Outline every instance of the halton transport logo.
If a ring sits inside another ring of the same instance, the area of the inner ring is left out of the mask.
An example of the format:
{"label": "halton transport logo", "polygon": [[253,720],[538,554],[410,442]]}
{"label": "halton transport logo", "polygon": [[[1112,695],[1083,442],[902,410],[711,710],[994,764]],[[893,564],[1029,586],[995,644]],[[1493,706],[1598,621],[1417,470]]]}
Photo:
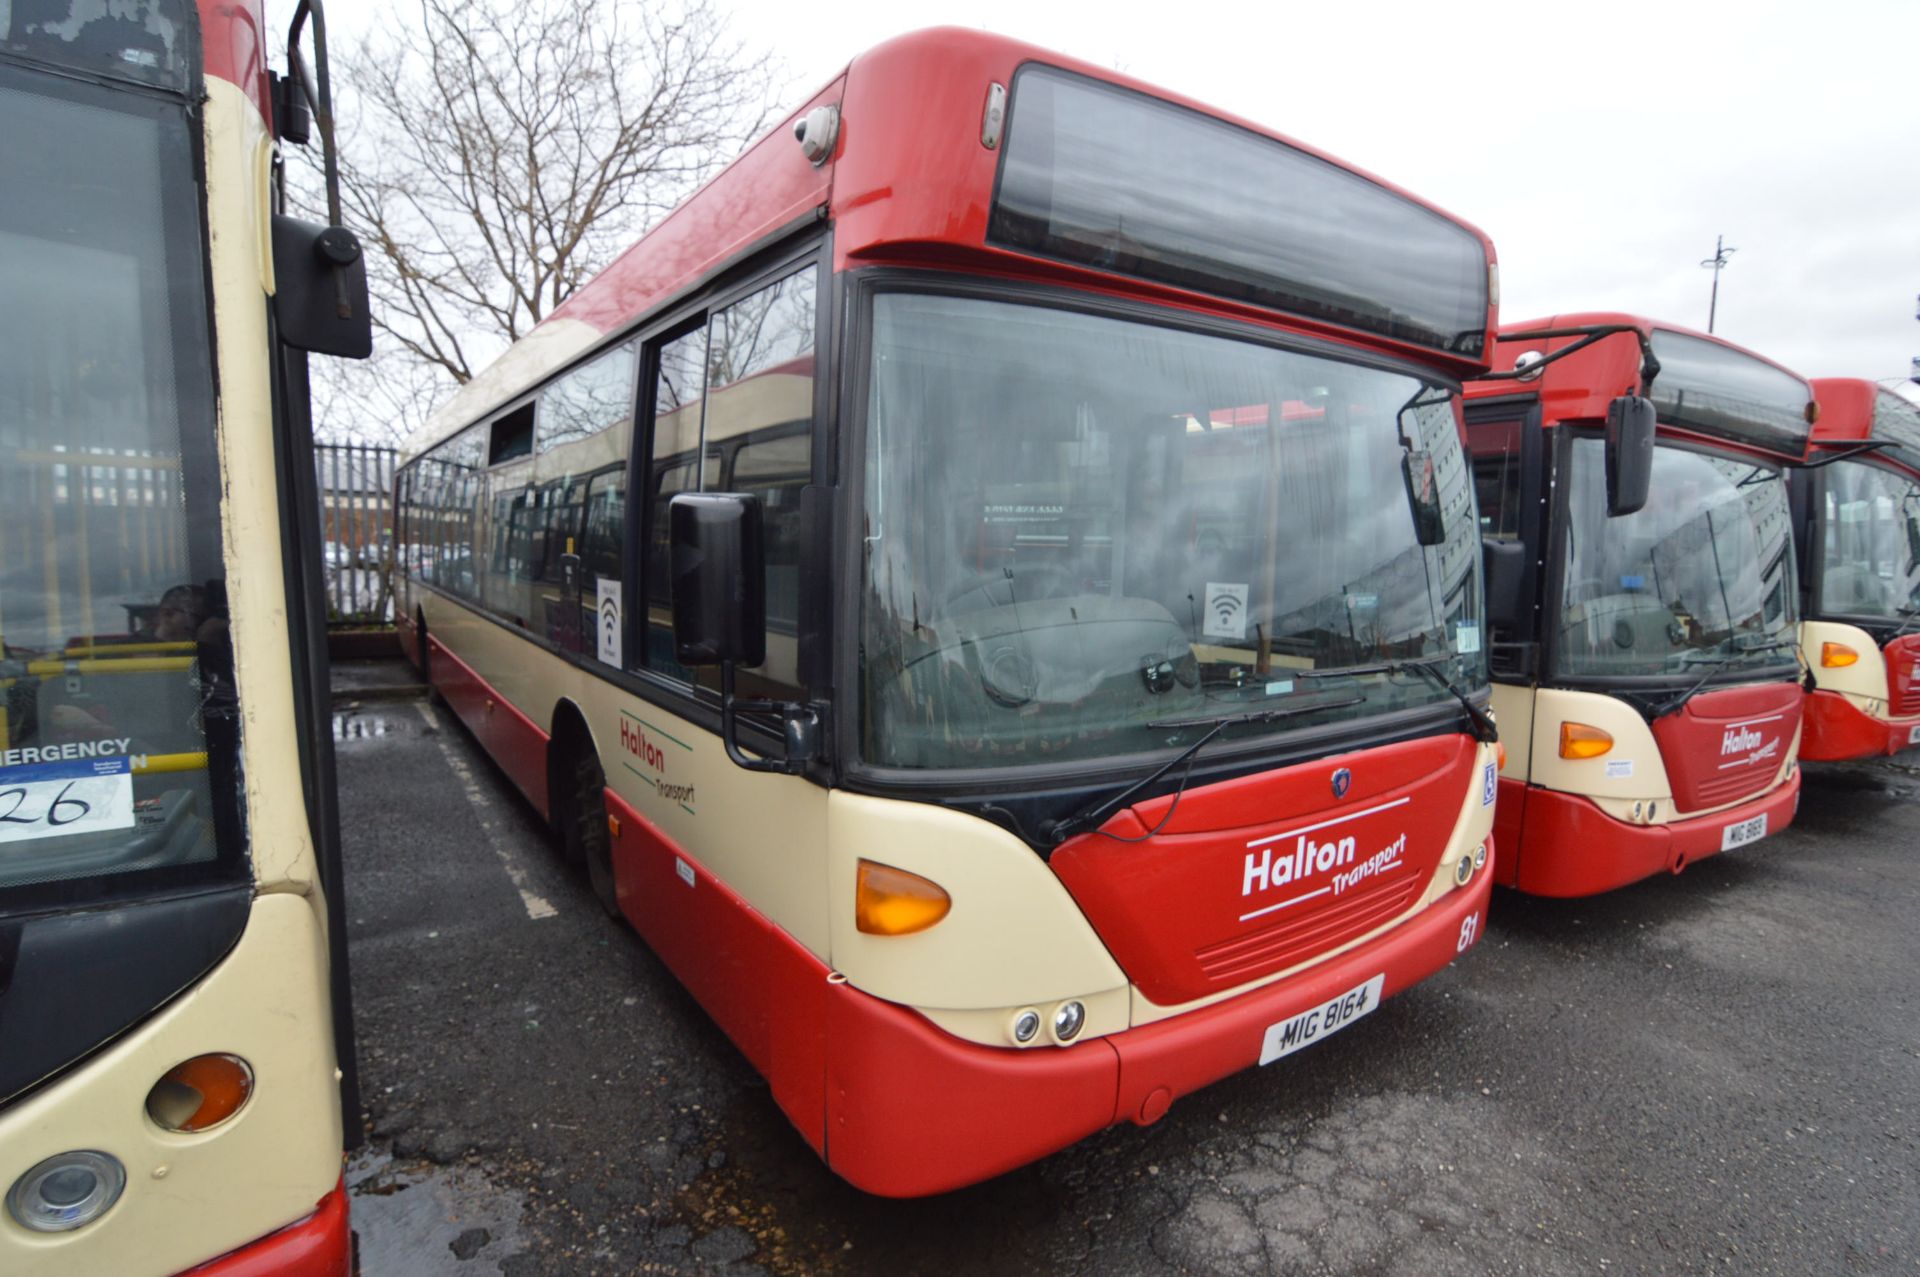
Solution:
{"label": "halton transport logo", "polygon": [[1721,763],[1722,768],[1759,763],[1777,757],[1783,740],[1777,736],[1769,740],[1765,733],[1755,730],[1754,724],[1775,721],[1781,716],[1775,715],[1768,718],[1733,724],[1723,730],[1720,752],[1722,759],[1733,758],[1733,762]]}
{"label": "halton transport logo", "polygon": [[1359,835],[1322,832],[1407,805],[1411,797],[1404,797],[1338,817],[1246,843],[1241,892],[1243,901],[1281,891],[1295,892],[1284,899],[1261,905],[1239,916],[1241,922],[1283,910],[1329,894],[1338,896],[1370,880],[1402,869],[1409,836],[1403,831],[1363,854]]}

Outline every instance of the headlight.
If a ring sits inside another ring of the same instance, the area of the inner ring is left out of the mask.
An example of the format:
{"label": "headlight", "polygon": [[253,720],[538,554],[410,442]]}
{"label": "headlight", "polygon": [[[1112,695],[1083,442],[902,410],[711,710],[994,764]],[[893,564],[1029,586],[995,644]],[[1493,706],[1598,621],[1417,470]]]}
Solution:
{"label": "headlight", "polygon": [[24,1227],[39,1232],[63,1232],[77,1229],[93,1221],[112,1207],[125,1187],[126,1177],[123,1165],[109,1154],[89,1149],[62,1153],[36,1164],[16,1181],[7,1195],[8,1212]]}

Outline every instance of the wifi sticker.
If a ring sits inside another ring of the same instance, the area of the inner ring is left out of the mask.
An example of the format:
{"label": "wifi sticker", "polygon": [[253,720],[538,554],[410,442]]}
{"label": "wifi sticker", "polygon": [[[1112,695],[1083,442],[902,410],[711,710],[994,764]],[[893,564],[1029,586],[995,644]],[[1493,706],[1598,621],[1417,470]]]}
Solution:
{"label": "wifi sticker", "polygon": [[1244,639],[1246,631],[1246,617],[1249,588],[1246,583],[1224,583],[1210,582],[1206,585],[1202,633],[1206,636],[1231,639]]}

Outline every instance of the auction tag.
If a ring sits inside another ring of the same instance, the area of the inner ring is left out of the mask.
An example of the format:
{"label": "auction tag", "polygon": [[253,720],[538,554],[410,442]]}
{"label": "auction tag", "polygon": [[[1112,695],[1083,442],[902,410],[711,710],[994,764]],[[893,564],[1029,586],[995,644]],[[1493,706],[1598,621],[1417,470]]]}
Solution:
{"label": "auction tag", "polygon": [[126,755],[61,761],[0,769],[0,844],[128,828],[135,826],[131,761]]}

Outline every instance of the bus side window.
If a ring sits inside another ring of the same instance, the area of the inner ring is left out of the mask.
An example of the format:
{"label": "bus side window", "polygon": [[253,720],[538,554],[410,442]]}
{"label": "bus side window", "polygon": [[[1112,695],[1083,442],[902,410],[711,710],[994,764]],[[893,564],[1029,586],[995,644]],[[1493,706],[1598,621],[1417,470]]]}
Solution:
{"label": "bus side window", "polygon": [[700,490],[696,468],[699,455],[707,332],[702,326],[660,344],[654,381],[651,451],[643,471],[649,478],[642,588],[645,610],[643,650],[632,663],[681,682],[690,681],[689,673],[674,658],[668,549],[668,502],[678,492]]}
{"label": "bus side window", "polygon": [[[702,486],[760,495],[764,522],[767,634],[765,663],[743,673],[742,691],[749,696],[799,698],[797,627],[800,556],[800,492],[811,480],[816,295],[815,268],[811,266],[755,291],[714,315],[710,329],[704,451],[707,463]],[[718,688],[718,668],[701,671],[701,681]],[[725,475],[715,475],[715,461],[726,459]]]}
{"label": "bus side window", "polygon": [[1525,426],[1520,420],[1475,423],[1467,428],[1475,492],[1479,511],[1480,536],[1510,540],[1519,536],[1522,475],[1521,470],[1521,433]]}

